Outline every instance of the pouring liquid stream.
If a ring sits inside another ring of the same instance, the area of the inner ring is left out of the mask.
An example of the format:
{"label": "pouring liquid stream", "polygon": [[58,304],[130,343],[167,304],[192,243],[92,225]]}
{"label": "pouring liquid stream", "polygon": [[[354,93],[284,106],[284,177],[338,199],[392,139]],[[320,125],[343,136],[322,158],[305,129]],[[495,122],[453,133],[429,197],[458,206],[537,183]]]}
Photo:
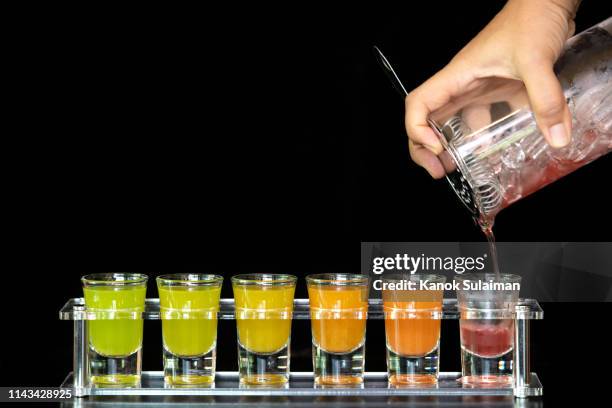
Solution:
{"label": "pouring liquid stream", "polygon": [[487,239],[489,246],[489,250],[491,257],[491,261],[496,278],[500,278],[500,272],[498,256],[495,237],[492,228],[482,229]]}
{"label": "pouring liquid stream", "polygon": [[478,224],[481,228],[486,238],[488,243],[490,256],[493,272],[498,280],[499,278],[500,280],[501,274],[497,249],[495,236],[493,230],[493,219],[487,220],[484,217],[477,221]]}

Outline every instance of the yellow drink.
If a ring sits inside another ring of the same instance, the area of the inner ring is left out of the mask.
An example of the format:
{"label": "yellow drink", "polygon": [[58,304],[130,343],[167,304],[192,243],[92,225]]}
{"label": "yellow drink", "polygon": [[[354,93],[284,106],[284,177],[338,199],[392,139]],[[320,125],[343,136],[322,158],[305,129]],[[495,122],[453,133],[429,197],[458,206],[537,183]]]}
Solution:
{"label": "yellow drink", "polygon": [[258,353],[274,353],[287,345],[290,336],[291,326],[291,315],[293,308],[294,286],[262,287],[244,285],[244,286],[234,287],[234,295],[237,317],[238,340],[247,350]]}
{"label": "yellow drink", "polygon": [[[159,286],[160,311],[162,315],[162,328],[164,347],[173,354],[182,357],[199,356],[207,353],[215,346],[217,335],[217,316],[221,287],[217,286],[186,287],[182,286]],[[182,315],[187,318],[176,318]]]}
{"label": "yellow drink", "polygon": [[203,274],[173,274],[156,277],[160,304],[160,316],[162,320],[162,326],[164,370],[165,386],[178,387],[207,386],[214,382],[216,361],[217,317],[223,278],[217,275]]}
{"label": "yellow drink", "polygon": [[289,344],[290,340],[294,291],[297,278],[295,276],[279,274],[248,274],[233,276],[232,283],[234,294],[238,340],[238,360],[240,383],[252,386],[274,387],[281,386],[289,380],[290,350]]}

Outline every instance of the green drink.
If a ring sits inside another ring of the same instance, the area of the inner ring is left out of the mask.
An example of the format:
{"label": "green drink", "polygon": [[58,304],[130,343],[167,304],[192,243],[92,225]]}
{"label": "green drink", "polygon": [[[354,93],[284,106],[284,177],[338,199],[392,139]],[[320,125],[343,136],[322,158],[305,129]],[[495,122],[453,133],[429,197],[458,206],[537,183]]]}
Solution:
{"label": "green drink", "polygon": [[217,331],[217,317],[222,280],[222,276],[202,274],[175,274],[161,276],[157,278],[160,303],[160,314],[162,321],[162,331],[164,351],[164,365],[166,385],[175,386],[200,386],[210,384],[214,381]]}
{"label": "green drink", "polygon": [[146,275],[126,273],[89,274],[82,278],[85,303],[88,313],[94,318],[87,321],[90,350],[91,372],[91,380],[94,385],[101,386],[117,386],[137,385],[140,379],[140,353],[143,335],[143,322],[141,314],[144,310],[147,279]]}

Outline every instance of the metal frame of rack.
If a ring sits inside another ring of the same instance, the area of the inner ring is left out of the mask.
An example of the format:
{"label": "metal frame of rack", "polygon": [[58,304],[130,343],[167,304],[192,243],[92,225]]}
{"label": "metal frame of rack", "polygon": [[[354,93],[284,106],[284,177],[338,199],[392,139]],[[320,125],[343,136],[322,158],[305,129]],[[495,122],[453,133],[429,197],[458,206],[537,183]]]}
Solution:
{"label": "metal frame of rack", "polygon": [[[513,312],[502,317],[515,319],[515,342],[513,368],[514,383],[512,387],[502,388],[472,388],[464,387],[456,380],[460,378],[460,373],[441,372],[437,386],[411,388],[391,387],[387,385],[386,373],[376,372],[366,372],[364,376],[364,385],[358,388],[319,388],[314,386],[311,372],[292,372],[288,386],[284,388],[240,388],[237,372],[216,372],[215,386],[208,388],[165,388],[163,380],[163,373],[156,371],[142,371],[141,386],[136,388],[98,388],[90,386],[88,352],[89,345],[87,323],[91,317],[84,305],[84,298],[72,298],[59,311],[59,320],[73,320],[73,372],[67,376],[61,387],[72,389],[75,396],[82,397],[90,395],[193,395],[216,396],[241,395],[270,396],[394,396],[419,395],[438,396],[459,395],[490,395],[507,396],[511,395],[522,398],[542,395],[542,386],[537,375],[530,370],[529,321],[543,319],[543,312],[538,302],[532,299],[521,299]],[[145,309],[141,317],[146,320],[160,320],[159,299],[146,299]],[[307,299],[295,299],[294,304],[293,319],[310,319],[309,303]],[[221,299],[218,316],[220,320],[234,320],[234,299]],[[459,319],[460,315],[455,299],[445,299],[443,303],[442,319]],[[372,298],[369,302],[368,319],[384,319],[381,300]]]}

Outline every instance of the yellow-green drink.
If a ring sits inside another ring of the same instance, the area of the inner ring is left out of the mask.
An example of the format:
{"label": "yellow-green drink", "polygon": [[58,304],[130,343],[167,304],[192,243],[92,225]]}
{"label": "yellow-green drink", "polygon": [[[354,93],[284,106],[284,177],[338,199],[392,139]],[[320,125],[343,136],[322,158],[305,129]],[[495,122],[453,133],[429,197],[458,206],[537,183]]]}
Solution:
{"label": "yellow-green drink", "polygon": [[[146,288],[145,286],[122,287],[105,287],[84,287],[85,302],[89,310],[99,310],[101,319],[89,321],[89,337],[91,345],[97,353],[109,357],[119,357],[129,355],[137,351],[142,343],[143,321],[139,319],[123,318],[131,313],[127,311],[143,311]],[[115,311],[118,318],[110,318]]]}
{"label": "yellow-green drink", "polygon": [[140,352],[142,344],[143,328],[142,312],[144,311],[147,276],[140,274],[124,273],[89,274],[82,278],[85,303],[88,313],[93,318],[87,322],[90,349],[91,373],[91,380],[93,385],[104,386],[122,386],[137,385],[140,380]]}
{"label": "yellow-green drink", "polygon": [[162,332],[164,351],[164,367],[166,384],[172,386],[198,386],[210,384],[214,381],[217,331],[217,317],[222,280],[222,276],[203,274],[174,274],[157,277],[157,281],[160,303],[160,314],[162,321]]}

